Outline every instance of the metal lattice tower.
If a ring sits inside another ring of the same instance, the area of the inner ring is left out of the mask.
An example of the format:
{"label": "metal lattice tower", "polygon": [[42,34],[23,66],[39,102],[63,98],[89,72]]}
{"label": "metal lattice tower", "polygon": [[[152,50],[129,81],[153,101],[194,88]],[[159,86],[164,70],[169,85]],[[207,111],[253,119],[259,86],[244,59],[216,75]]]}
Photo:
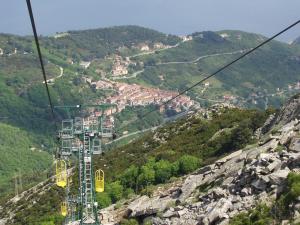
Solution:
{"label": "metal lattice tower", "polygon": [[[68,215],[66,219],[66,224],[75,224],[71,222],[76,221],[82,225],[101,225],[97,215],[97,207],[98,205],[95,199],[95,178],[93,170],[93,166],[92,155],[102,154],[101,144],[103,139],[111,138],[113,135],[113,131],[112,126],[107,124],[104,112],[104,110],[110,107],[114,107],[114,105],[98,105],[96,106],[84,106],[87,107],[94,107],[102,110],[100,116],[95,116],[88,119],[84,119],[80,117],[76,117],[73,119],[62,120],[62,129],[60,133],[61,146],[58,157],[64,160],[70,160],[71,154],[76,154],[78,158],[79,186],[79,193],[78,198],[70,197],[69,184],[69,181],[66,189],[67,195],[66,201],[68,206]],[[68,110],[68,114],[70,115],[69,110],[73,108],[82,108],[82,106],[66,106],[64,107],[60,107]],[[76,211],[79,207],[81,210],[79,215],[76,219]]]}
{"label": "metal lattice tower", "polygon": [[96,213],[94,209],[94,201],[93,184],[92,167],[91,146],[90,141],[91,143],[91,137],[89,136],[93,134],[88,131],[84,131],[84,137],[83,152],[82,156],[83,160],[83,180],[81,188],[82,188],[82,195],[83,193],[82,200],[83,209],[82,216],[82,222],[85,224],[94,224],[97,220],[95,215]]}

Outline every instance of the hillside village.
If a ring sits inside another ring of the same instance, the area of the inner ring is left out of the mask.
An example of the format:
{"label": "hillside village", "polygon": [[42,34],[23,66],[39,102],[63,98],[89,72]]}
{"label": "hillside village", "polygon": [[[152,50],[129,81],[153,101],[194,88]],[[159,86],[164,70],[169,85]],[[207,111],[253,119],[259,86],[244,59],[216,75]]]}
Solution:
{"label": "hillside village", "polygon": [[[85,81],[92,87],[96,89],[106,89],[115,90],[116,93],[111,96],[107,98],[106,103],[117,104],[117,112],[120,112],[125,109],[126,106],[145,106],[153,104],[155,105],[159,105],[166,102],[174,97],[180,93],[173,91],[163,90],[156,88],[143,87],[143,86],[135,84],[130,84],[105,80],[94,81],[90,78],[85,78]],[[182,94],[168,105],[168,108],[180,112],[184,110],[187,110],[192,107],[199,107],[199,105],[188,96]]]}

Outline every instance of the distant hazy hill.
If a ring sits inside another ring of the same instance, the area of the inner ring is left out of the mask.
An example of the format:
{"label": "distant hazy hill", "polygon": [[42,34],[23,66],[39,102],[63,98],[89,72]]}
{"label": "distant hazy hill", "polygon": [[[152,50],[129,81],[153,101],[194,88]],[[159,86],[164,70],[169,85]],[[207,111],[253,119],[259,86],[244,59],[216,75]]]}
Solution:
{"label": "distant hazy hill", "polygon": [[50,48],[76,60],[90,60],[96,57],[101,58],[107,55],[115,52],[118,47],[124,46],[129,47],[141,43],[152,43],[159,42],[171,45],[176,44],[179,40],[178,36],[171,35],[167,35],[157,31],[137,26],[118,26],[114,27],[88,30],[74,31],[70,31],[52,38],[43,38],[43,47]]}

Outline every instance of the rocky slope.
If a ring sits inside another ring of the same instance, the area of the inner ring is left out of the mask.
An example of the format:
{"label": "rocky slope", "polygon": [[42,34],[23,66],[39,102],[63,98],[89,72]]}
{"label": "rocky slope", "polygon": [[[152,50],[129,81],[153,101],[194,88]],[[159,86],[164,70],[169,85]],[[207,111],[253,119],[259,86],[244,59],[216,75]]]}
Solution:
{"label": "rocky slope", "polygon": [[[263,128],[264,132],[260,134],[260,141],[258,145],[249,146],[244,149],[235,152],[215,162],[200,169],[189,175],[156,190],[151,197],[145,196],[140,196],[127,201],[120,207],[114,205],[108,208],[104,209],[100,212],[103,219],[103,224],[117,224],[124,218],[135,218],[141,222],[158,225],[173,224],[228,224],[231,218],[241,212],[250,210],[258,204],[262,202],[269,203],[278,198],[283,191],[286,185],[286,178],[290,172],[300,173],[300,123],[299,119],[300,101],[300,94],[289,101],[286,106],[282,108],[280,112],[273,116],[268,120]],[[294,219],[299,219],[299,209],[300,204],[296,203],[289,208]]]}

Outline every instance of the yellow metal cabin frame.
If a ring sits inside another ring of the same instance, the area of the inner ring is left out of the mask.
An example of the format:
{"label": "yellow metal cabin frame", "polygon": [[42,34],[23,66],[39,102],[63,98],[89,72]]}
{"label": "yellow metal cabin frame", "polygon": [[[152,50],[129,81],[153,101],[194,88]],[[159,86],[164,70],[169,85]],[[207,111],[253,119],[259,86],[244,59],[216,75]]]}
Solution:
{"label": "yellow metal cabin frame", "polygon": [[67,164],[65,160],[57,160],[56,163],[56,182],[57,186],[64,188],[66,187],[68,182],[67,171]]}
{"label": "yellow metal cabin frame", "polygon": [[104,192],[104,171],[100,169],[98,170],[96,170],[95,175],[95,188],[96,192]]}
{"label": "yellow metal cabin frame", "polygon": [[68,211],[67,202],[62,202],[61,205],[61,215],[65,217],[66,215],[67,217]]}

